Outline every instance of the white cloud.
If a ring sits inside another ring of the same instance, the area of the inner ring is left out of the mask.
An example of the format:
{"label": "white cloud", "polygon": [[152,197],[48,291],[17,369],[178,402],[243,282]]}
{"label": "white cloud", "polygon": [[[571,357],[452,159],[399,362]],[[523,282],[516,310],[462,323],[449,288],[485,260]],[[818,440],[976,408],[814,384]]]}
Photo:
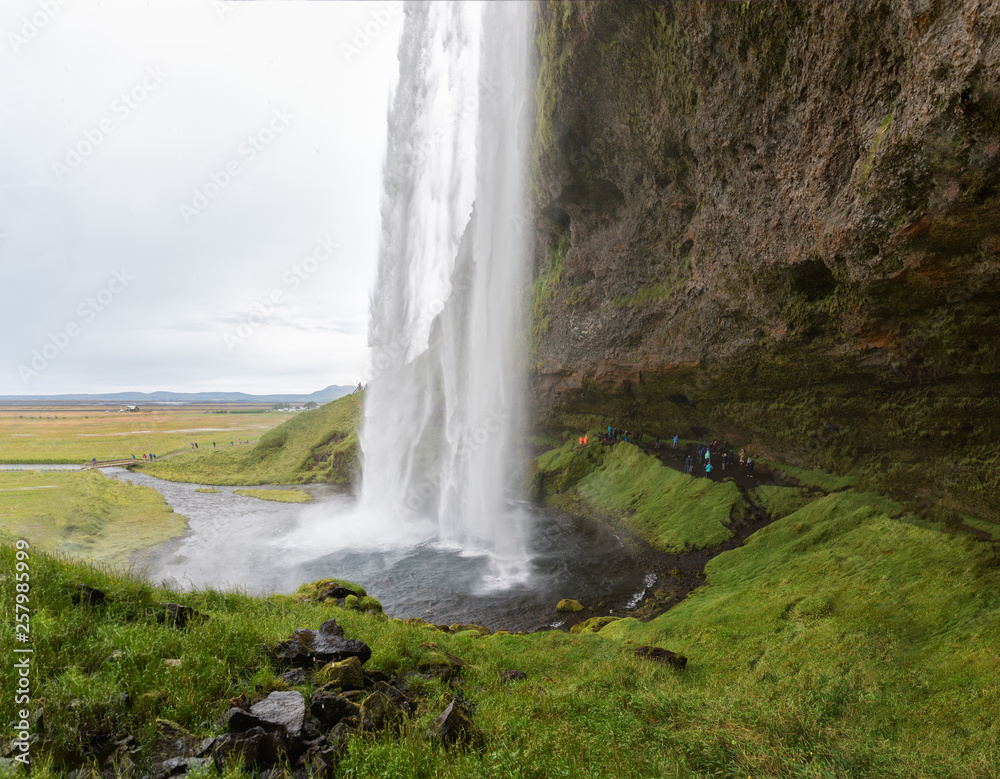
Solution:
{"label": "white cloud", "polygon": [[[330,383],[352,384],[364,373],[368,293],[376,262],[387,95],[397,67],[395,52],[402,16],[398,3],[310,2],[208,2],[204,0],[64,0],[33,37],[15,48],[8,38],[43,8],[40,0],[6,0],[0,15],[0,69],[12,76],[0,82],[0,100],[8,109],[0,129],[0,330],[0,395],[124,389],[310,391]],[[285,298],[238,348],[226,349],[223,331],[278,290]],[[18,369],[71,323],[81,331],[25,384]],[[80,313],[120,268],[135,278],[93,317]],[[323,239],[337,243],[337,251],[306,273],[292,273]],[[186,223],[180,209],[200,192],[214,197]],[[229,162],[241,168],[221,187]],[[274,116],[291,117],[276,131]]]}

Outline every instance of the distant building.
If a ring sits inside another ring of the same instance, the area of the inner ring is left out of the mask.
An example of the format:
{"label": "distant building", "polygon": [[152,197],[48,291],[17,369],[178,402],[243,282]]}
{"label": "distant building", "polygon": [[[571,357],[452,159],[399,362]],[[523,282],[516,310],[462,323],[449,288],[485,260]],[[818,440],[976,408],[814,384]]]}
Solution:
{"label": "distant building", "polygon": [[139,412],[140,410],[139,406],[135,405],[127,405],[125,409],[125,411],[130,412]]}

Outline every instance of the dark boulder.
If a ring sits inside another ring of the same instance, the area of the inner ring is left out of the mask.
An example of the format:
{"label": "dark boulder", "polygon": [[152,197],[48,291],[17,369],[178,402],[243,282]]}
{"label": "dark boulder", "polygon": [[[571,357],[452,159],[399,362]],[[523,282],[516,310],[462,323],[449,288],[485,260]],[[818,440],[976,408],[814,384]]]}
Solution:
{"label": "dark boulder", "polygon": [[75,605],[83,605],[96,606],[103,602],[106,598],[105,592],[81,583],[74,583],[68,586],[71,600]]}
{"label": "dark boulder", "polygon": [[378,732],[390,730],[398,731],[402,718],[400,713],[391,700],[385,693],[378,691],[370,695],[362,702],[359,717],[362,727],[365,731]]}
{"label": "dark boulder", "polygon": [[310,703],[310,711],[314,717],[327,727],[332,727],[347,717],[359,717],[361,707],[342,696],[331,692],[319,691],[312,696]]}
{"label": "dark boulder", "polygon": [[339,584],[333,583],[318,593],[316,599],[321,602],[328,600],[338,600],[345,599],[347,596],[354,595],[358,597],[364,597],[365,593],[363,590],[357,590],[349,588]]}
{"label": "dark boulder", "polygon": [[662,648],[650,646],[641,646],[634,651],[636,656],[653,660],[670,665],[678,670],[682,670],[686,667],[687,659],[685,656],[677,654],[669,650]]}
{"label": "dark boulder", "polygon": [[272,658],[277,662],[284,665],[312,667],[356,657],[364,664],[371,657],[371,649],[362,641],[344,638],[342,628],[332,619],[323,623],[318,630],[302,629],[295,630],[289,639],[278,644],[271,652]]}
{"label": "dark boulder", "polygon": [[427,737],[444,743],[469,747],[480,747],[486,742],[483,733],[473,722],[471,712],[459,700],[453,700],[430,726],[427,732]]}
{"label": "dark boulder", "polygon": [[306,680],[305,672],[303,668],[300,667],[294,668],[282,674],[280,678],[283,683],[290,686],[304,684]]}
{"label": "dark boulder", "polygon": [[306,709],[305,699],[302,694],[296,691],[277,691],[271,693],[263,700],[251,706],[250,714],[262,722],[265,730],[279,730],[290,738],[298,738],[302,731]]}
{"label": "dark boulder", "polygon": [[157,621],[182,629],[191,621],[195,619],[204,617],[204,615],[194,609],[195,608],[174,603],[163,603],[159,605],[159,610],[156,615]]}

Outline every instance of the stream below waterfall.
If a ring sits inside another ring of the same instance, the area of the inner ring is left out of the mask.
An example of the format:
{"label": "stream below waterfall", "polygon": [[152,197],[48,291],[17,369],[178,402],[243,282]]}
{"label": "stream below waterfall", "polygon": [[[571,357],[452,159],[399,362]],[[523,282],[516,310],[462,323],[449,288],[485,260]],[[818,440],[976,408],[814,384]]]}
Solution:
{"label": "stream below waterfall", "polygon": [[151,551],[136,562],[154,582],[181,588],[238,588],[253,594],[290,593],[303,583],[333,577],[358,582],[381,602],[388,617],[417,617],[440,624],[475,623],[494,629],[531,630],[560,626],[563,617],[554,608],[563,597],[577,599],[595,614],[618,612],[636,604],[653,577],[611,531],[590,521],[548,508],[519,503],[527,533],[528,561],[524,574],[509,582],[490,579],[484,557],[430,542],[396,543],[394,538],[352,547],[351,541],[330,550],[331,529],[342,527],[346,538],[352,538],[367,525],[356,498],[328,485],[309,485],[314,501],[308,504],[279,503],[234,494],[235,487],[216,487],[218,492],[197,492],[198,484],[172,482],[119,468],[103,469],[109,477],[157,489],[175,511],[189,519],[188,533]]}

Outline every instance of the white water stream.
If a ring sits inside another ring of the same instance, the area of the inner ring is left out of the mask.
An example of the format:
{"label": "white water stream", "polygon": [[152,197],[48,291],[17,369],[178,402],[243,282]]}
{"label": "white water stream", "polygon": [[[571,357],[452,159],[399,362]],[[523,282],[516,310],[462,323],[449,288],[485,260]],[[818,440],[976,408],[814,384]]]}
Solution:
{"label": "white water stream", "polygon": [[362,442],[364,465],[361,504],[368,532],[387,544],[430,541],[490,560],[486,576],[502,587],[527,575],[524,516],[511,500],[515,443],[521,439],[521,346],[527,250],[525,155],[528,144],[525,104],[529,75],[528,54],[530,3],[410,2],[399,51],[400,78],[390,113],[382,211],[382,244],[369,328],[374,370],[366,394]]}

